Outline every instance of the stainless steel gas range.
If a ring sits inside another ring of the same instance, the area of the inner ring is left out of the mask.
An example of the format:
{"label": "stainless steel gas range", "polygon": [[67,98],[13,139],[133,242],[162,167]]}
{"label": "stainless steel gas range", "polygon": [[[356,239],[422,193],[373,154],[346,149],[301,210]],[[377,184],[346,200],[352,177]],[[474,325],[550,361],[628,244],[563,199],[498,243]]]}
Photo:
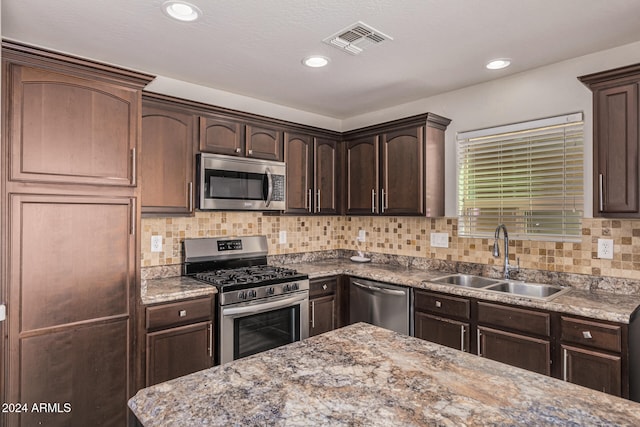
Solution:
{"label": "stainless steel gas range", "polygon": [[185,262],[183,274],[218,287],[217,309],[218,329],[217,339],[218,345],[217,361],[221,364],[303,339],[308,337],[309,305],[309,277],[292,269],[267,265],[267,240],[265,236],[184,239]]}

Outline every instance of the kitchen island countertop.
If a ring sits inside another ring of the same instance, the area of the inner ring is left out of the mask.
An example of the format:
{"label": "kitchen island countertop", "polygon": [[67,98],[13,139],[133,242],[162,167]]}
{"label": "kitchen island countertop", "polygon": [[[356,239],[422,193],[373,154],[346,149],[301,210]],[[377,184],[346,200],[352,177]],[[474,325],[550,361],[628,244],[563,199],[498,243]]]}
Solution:
{"label": "kitchen island countertop", "polygon": [[145,427],[171,426],[266,425],[307,426],[312,425],[406,426],[589,425],[640,425],[640,404],[445,347],[366,324],[360,323],[140,390],[129,402],[129,406]]}

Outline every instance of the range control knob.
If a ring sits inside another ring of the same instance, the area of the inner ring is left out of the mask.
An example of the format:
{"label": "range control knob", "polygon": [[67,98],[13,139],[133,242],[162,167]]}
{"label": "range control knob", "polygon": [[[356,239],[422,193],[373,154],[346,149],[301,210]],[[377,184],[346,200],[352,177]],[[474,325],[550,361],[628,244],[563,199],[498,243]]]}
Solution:
{"label": "range control knob", "polygon": [[268,295],[274,295],[275,293],[275,289],[274,287],[270,287],[266,289],[267,296]]}
{"label": "range control knob", "polygon": [[284,285],[283,286],[283,292],[290,292],[291,290],[291,286],[290,284],[286,284]]}
{"label": "range control knob", "polygon": [[292,285],[292,289],[294,290],[298,290],[299,288],[299,284],[297,283],[293,283]]}
{"label": "range control knob", "polygon": [[249,298],[255,298],[257,295],[257,291],[252,289],[247,292]]}
{"label": "range control knob", "polygon": [[238,298],[243,300],[246,299],[247,299],[247,293],[244,291],[240,291],[237,296],[238,296]]}

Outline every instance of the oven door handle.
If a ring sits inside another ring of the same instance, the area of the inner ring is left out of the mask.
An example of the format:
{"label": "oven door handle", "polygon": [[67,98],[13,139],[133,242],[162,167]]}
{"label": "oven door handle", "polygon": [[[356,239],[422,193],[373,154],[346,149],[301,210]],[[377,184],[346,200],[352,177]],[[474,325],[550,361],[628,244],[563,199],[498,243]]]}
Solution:
{"label": "oven door handle", "polygon": [[285,298],[277,301],[254,304],[247,306],[222,308],[222,316],[229,316],[248,315],[261,313],[270,310],[288,307],[296,303],[308,300],[308,294],[306,293]]}
{"label": "oven door handle", "polygon": [[268,191],[267,196],[265,202],[265,207],[269,206],[271,202],[273,194],[273,181],[272,174],[268,166],[265,170],[265,171],[267,178]]}

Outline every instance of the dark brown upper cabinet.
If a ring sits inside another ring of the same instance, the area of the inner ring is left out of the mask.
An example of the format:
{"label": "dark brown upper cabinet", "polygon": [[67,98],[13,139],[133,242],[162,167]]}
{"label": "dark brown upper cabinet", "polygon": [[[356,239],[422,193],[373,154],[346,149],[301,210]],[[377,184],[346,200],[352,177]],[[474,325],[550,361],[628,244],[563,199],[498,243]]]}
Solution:
{"label": "dark brown upper cabinet", "polygon": [[9,111],[7,132],[9,136],[10,179],[16,181],[85,184],[96,184],[112,186],[135,186],[138,128],[140,121],[139,90],[108,82],[10,62],[7,67]]}
{"label": "dark brown upper cabinet", "polygon": [[346,133],[346,151],[346,214],[383,215],[407,215],[435,217],[444,215],[444,132],[451,120],[429,113]]}
{"label": "dark brown upper cabinet", "polygon": [[640,64],[634,65],[579,77],[581,81],[593,91],[593,178],[594,197],[593,206],[593,216],[612,217],[640,217],[640,171],[639,167],[640,157],[639,121],[640,117],[639,102]]}
{"label": "dark brown upper cabinet", "polygon": [[337,184],[339,175],[339,142],[333,139],[313,137],[308,135],[285,132],[285,162],[287,166],[287,204],[286,213],[307,214],[311,213],[322,214],[337,214],[339,210],[339,192]]}
{"label": "dark brown upper cabinet", "polygon": [[201,152],[208,152],[212,153],[236,156],[245,156],[244,145],[244,125],[238,121],[228,118],[220,116],[202,116],[200,119],[200,139],[199,148]]}
{"label": "dark brown upper cabinet", "polygon": [[146,97],[143,99],[142,128],[141,170],[141,197],[143,214],[165,214],[170,215],[183,214],[192,214],[194,207],[194,148],[197,137],[197,116],[191,111],[181,108],[174,102],[169,104]]}
{"label": "dark brown upper cabinet", "polygon": [[266,127],[258,125],[248,124],[246,127],[245,150],[246,148],[245,156],[267,160],[283,161],[283,131],[279,129]]}

